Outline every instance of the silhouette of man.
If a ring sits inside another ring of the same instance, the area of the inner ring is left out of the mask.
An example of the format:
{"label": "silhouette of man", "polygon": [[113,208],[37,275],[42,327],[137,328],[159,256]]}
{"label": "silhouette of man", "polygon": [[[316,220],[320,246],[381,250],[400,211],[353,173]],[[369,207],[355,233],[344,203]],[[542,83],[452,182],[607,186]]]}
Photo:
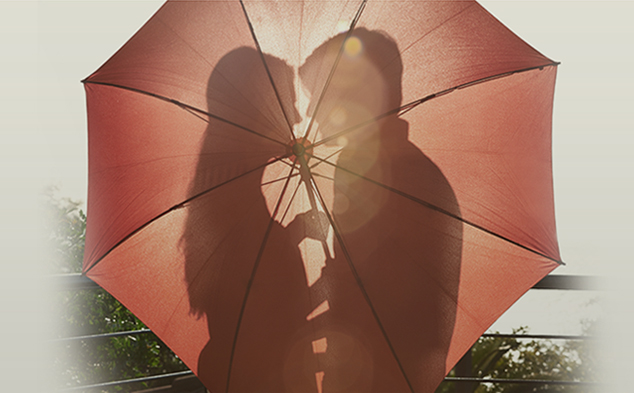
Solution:
{"label": "silhouette of man", "polygon": [[[318,127],[317,144],[339,144],[342,149],[335,165],[333,218],[336,226],[335,260],[328,262],[313,290],[328,300],[329,310],[314,320],[327,342],[327,350],[321,355],[320,362],[324,372],[323,391],[327,393],[349,391],[385,392],[410,391],[432,392],[445,375],[445,361],[455,322],[461,255],[462,223],[437,209],[459,216],[458,204],[450,185],[440,170],[418,147],[408,140],[409,123],[397,115],[402,99],[401,89],[402,65],[397,45],[391,38],[381,32],[358,28],[346,40],[346,34],[338,35],[318,47],[300,68],[300,78],[312,97],[307,115],[313,116]],[[309,138],[317,134],[316,130],[309,130]]]}

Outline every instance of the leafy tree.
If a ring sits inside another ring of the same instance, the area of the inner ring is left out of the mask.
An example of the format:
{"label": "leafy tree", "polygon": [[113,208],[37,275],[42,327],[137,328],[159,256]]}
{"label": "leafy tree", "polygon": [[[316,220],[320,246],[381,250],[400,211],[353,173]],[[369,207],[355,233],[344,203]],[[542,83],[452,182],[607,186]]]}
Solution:
{"label": "leafy tree", "polygon": [[43,192],[44,202],[44,209],[46,216],[47,231],[49,235],[48,239],[49,243],[48,246],[50,254],[50,273],[57,274],[80,273],[84,249],[86,221],[86,217],[83,211],[80,209],[81,203],[68,198],[57,198],[55,188],[51,187]]}
{"label": "leafy tree", "polygon": [[[587,341],[579,340],[570,340],[563,343],[556,343],[552,340],[530,340],[511,337],[483,337],[472,347],[472,365],[471,376],[479,378],[504,379],[572,381],[598,382],[597,368],[591,347]],[[482,384],[470,383],[466,389],[463,385],[461,392],[484,393],[572,392],[579,393],[591,392],[593,388],[588,386],[578,385],[487,383]],[[458,391],[455,382],[445,382],[437,389],[436,393],[452,393]],[[513,334],[525,334],[529,332],[527,326],[513,330]],[[586,334],[592,334],[593,323],[589,323],[584,330]],[[449,376],[455,376],[456,372],[454,368]]]}
{"label": "leafy tree", "polygon": [[[188,369],[153,333],[147,333],[108,338],[99,338],[71,340],[65,338],[93,335],[105,333],[146,329],[145,325],[113,297],[101,289],[90,289],[70,290],[58,289],[54,295],[57,345],[53,361],[58,377],[56,388],[60,389],[160,374]],[[45,205],[49,226],[49,235],[51,262],[50,271],[55,274],[64,274],[81,272],[85,236],[86,216],[80,208],[80,203],[67,198],[56,198],[52,189],[45,192]],[[104,388],[104,392],[118,391],[122,392],[138,390],[168,381],[158,381],[153,383],[139,384],[130,384],[114,387]]]}

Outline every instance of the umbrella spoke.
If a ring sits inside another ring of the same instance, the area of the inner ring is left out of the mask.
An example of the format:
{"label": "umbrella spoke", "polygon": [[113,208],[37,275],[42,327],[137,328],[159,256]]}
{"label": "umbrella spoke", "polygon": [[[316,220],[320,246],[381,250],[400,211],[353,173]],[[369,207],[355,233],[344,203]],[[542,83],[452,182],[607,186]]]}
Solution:
{"label": "umbrella spoke", "polygon": [[307,149],[316,147],[355,131],[384,118],[395,114],[401,116],[427,101],[443,96],[457,90],[472,86],[492,80],[509,76],[516,74],[546,67],[555,66],[559,65],[559,62],[552,62],[543,65],[516,70],[490,76],[455,86],[426,96],[385,112],[373,118],[367,120],[338,132],[332,134],[316,142],[311,145],[307,146]]}
{"label": "umbrella spoke", "polygon": [[319,146],[324,144],[330,141],[335,140],[351,132],[355,131],[386,117],[396,114],[400,114],[404,111],[408,111],[412,109],[416,106],[430,99],[435,97],[435,95],[431,95],[424,98],[404,105],[386,112],[375,117],[367,120],[326,137],[306,147],[311,148]]}
{"label": "umbrella spoke", "polygon": [[[285,181],[286,179],[286,177],[282,177],[284,178],[280,178],[268,181],[261,184],[263,186],[264,186],[277,183],[281,181]],[[291,175],[291,178],[296,177],[300,174],[298,173]]]}
{"label": "umbrella spoke", "polygon": [[[325,157],[323,159],[319,158],[319,162],[316,163],[310,166],[310,169],[313,169],[320,165],[322,162],[323,161],[328,160],[343,151],[343,147],[339,149]],[[317,174],[312,174],[315,175],[319,175]]]}
{"label": "umbrella spoke", "polygon": [[[289,211],[293,201],[302,183],[298,182],[297,186],[295,188],[287,206],[282,216],[279,221],[280,223],[283,222],[288,212]],[[299,172],[295,174],[291,174],[290,178],[294,177],[299,176]],[[277,179],[279,180],[275,180],[275,182],[279,181],[285,179]]]}
{"label": "umbrella spoke", "polygon": [[344,51],[345,47],[345,43],[347,39],[351,36],[354,29],[365,7],[367,0],[363,0],[355,16],[352,21],[344,39],[338,52],[328,77],[321,92],[318,100],[315,107],[304,135],[304,139],[309,140],[310,134],[313,124],[322,102],[325,95],[332,80],[338,64]]}
{"label": "umbrella spoke", "polygon": [[[302,45],[304,26],[304,2],[301,2],[301,11],[299,21],[300,21],[299,26],[299,33],[297,39],[297,47],[301,49],[297,51],[296,64],[301,64],[302,54]],[[298,82],[295,86],[295,97],[300,97],[301,86]]]}
{"label": "umbrella spoke", "polygon": [[244,15],[246,19],[252,36],[258,52],[261,58],[262,62],[267,74],[269,80],[273,89],[279,105],[284,117],[287,124],[290,135],[293,140],[297,140],[293,132],[293,127],[287,113],[285,109],[277,88],[273,79],[271,72],[265,59],[264,54],[255,33],[253,26],[247,13],[246,9],[242,0],[240,2]]}
{"label": "umbrella spoke", "polygon": [[154,222],[173,211],[181,208],[188,203],[225,185],[232,182],[272,164],[282,160],[286,157],[279,157],[265,164],[256,167],[243,173],[205,190],[185,200],[178,204],[171,207],[147,222],[130,233],[118,242],[101,256],[101,257],[90,266],[84,269],[83,275],[87,273],[92,269],[109,254],[120,245],[140,231]]}
{"label": "umbrella spoke", "polygon": [[516,246],[552,261],[560,265],[565,265],[563,261],[558,260],[538,251],[521,244],[506,237],[496,233],[482,226],[472,222],[426,201],[387,185],[350,170],[339,165],[315,156],[310,156],[317,160],[364,180],[410,200],[423,206],[430,209],[457,220],[472,227],[503,240]]}
{"label": "umbrella spoke", "polygon": [[317,173],[313,173],[312,176],[317,177],[319,177],[327,180],[334,181],[334,178],[332,177],[327,176]]}
{"label": "umbrella spoke", "polygon": [[271,216],[257,255],[253,267],[246,289],[244,297],[238,318],[233,341],[227,374],[226,391],[229,392],[229,385],[231,377],[232,366],[238,339],[241,324],[244,314],[252,285],[260,262],[271,231],[276,220],[275,220],[283,199],[285,193],[291,180],[294,167],[292,167],[287,178]]}
{"label": "umbrella spoke", "polygon": [[311,186],[311,190],[310,194],[314,193],[318,198],[332,228],[335,236],[340,246],[345,259],[358,287],[372,314],[397,364],[411,392],[414,392],[414,389],[408,378],[403,366],[389,338],[387,333],[371,300],[360,276],[354,264],[344,241],[342,233],[338,228],[333,216],[327,207],[325,201],[314,180],[310,171],[307,171]]}
{"label": "umbrella spoke", "polygon": [[[146,95],[165,101],[169,102],[178,106],[190,113],[198,113],[238,128],[242,130],[280,145],[286,145],[286,144],[259,132],[243,126],[229,120],[195,107],[173,99],[157,94],[134,88],[111,83],[110,83],[85,80],[81,83],[103,85],[123,89]],[[203,119],[203,120],[208,122],[208,120]]]}

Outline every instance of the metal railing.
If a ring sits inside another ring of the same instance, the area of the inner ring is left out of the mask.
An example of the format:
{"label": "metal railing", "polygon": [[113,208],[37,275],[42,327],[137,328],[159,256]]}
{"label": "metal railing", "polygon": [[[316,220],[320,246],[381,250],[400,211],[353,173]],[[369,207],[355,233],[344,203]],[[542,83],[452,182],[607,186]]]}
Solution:
{"label": "metal railing", "polygon": [[[595,276],[573,275],[548,275],[534,285],[531,289],[571,290],[603,290],[608,289],[604,279]],[[74,289],[92,289],[100,287],[87,277],[78,273],[76,274],[68,274],[51,276],[55,285],[59,288],[71,290]]]}
{"label": "metal railing", "polygon": [[[471,384],[491,383],[536,385],[560,385],[585,386],[589,387],[602,385],[598,382],[534,379],[481,378],[471,376],[471,349],[456,365],[456,373],[461,376],[447,376],[443,381],[456,383],[456,393],[467,392]],[[572,275],[550,275],[545,277],[531,288],[535,290],[586,290],[595,291],[608,289],[604,279],[592,276]],[[93,389],[120,386],[133,383],[146,382],[193,375],[191,370],[142,377],[60,389],[56,392],[68,392],[89,391]],[[57,289],[67,290],[99,289],[98,285],[87,277],[80,274],[53,275],[53,281]],[[507,333],[484,333],[481,337],[493,337],[523,339],[554,340],[593,340],[597,337],[582,335],[519,334]],[[126,331],[62,338],[51,340],[55,342],[84,341],[117,337],[138,335],[151,333],[151,329],[142,329],[138,330]],[[461,385],[466,389],[460,389]]]}

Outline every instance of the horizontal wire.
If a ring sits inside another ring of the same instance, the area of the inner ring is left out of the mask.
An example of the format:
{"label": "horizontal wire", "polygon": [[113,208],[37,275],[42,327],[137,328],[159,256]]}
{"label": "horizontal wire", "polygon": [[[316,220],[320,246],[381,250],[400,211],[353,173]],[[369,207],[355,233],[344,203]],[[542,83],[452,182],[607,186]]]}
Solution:
{"label": "horizontal wire", "polygon": [[[479,377],[445,377],[443,382],[474,383],[518,384],[561,385],[588,386],[595,386],[604,384],[600,382],[584,381],[558,380],[536,379],[485,378]],[[106,382],[97,384],[77,386],[77,387],[57,389],[58,392],[66,392],[116,386],[132,383],[146,382],[156,380],[189,375],[194,375],[191,370],[137,378]]]}
{"label": "horizontal wire", "polygon": [[[517,379],[493,378],[463,377],[445,377],[443,382],[474,383],[487,383],[510,384],[522,384],[561,385],[594,386],[603,384],[601,382],[581,381],[559,380]],[[66,392],[116,386],[130,383],[145,382],[156,380],[189,375],[193,375],[192,370],[184,371],[152,376],[123,380],[107,382],[98,384],[86,385],[69,388],[58,389],[57,392]]]}
{"label": "horizontal wire", "polygon": [[[552,274],[545,276],[530,289],[537,290],[569,290],[602,291],[610,288],[609,281],[604,277],[596,276]],[[99,285],[86,276],[79,273],[72,273],[70,274],[63,274],[50,276],[56,290],[89,290],[100,289]],[[313,176],[317,176],[331,180],[331,178],[313,172]]]}
{"label": "horizontal wire", "polygon": [[137,378],[115,381],[101,383],[89,385],[85,385],[68,388],[62,388],[55,391],[58,392],[68,392],[73,391],[86,390],[98,388],[111,387],[125,384],[141,382],[146,382],[156,380],[189,375],[193,375],[193,373],[190,369],[185,371],[175,372],[171,373]]}
{"label": "horizontal wire", "polygon": [[144,334],[152,333],[151,329],[141,329],[139,330],[125,331],[105,333],[99,334],[79,336],[60,338],[51,340],[51,342],[63,342],[85,340],[106,338],[110,338],[124,336],[128,336]]}
{"label": "horizontal wire", "polygon": [[[598,337],[583,335],[562,335],[540,334],[525,334],[503,333],[483,333],[480,338],[507,338],[528,339],[551,340],[594,340]],[[106,338],[111,338],[115,337],[136,335],[152,333],[151,329],[139,329],[141,330],[124,331],[90,335],[79,336],[62,338],[50,340],[52,342],[60,342]]]}
{"label": "horizontal wire", "polygon": [[576,385],[585,386],[600,385],[604,383],[599,382],[581,381],[559,380],[526,379],[517,379],[495,378],[462,377],[445,377],[443,382],[466,382],[489,383],[523,384],[558,385]]}
{"label": "horizontal wire", "polygon": [[540,334],[525,334],[503,333],[485,333],[480,336],[483,338],[510,338],[527,339],[560,340],[594,340],[598,338],[594,336],[580,335],[562,335]]}

